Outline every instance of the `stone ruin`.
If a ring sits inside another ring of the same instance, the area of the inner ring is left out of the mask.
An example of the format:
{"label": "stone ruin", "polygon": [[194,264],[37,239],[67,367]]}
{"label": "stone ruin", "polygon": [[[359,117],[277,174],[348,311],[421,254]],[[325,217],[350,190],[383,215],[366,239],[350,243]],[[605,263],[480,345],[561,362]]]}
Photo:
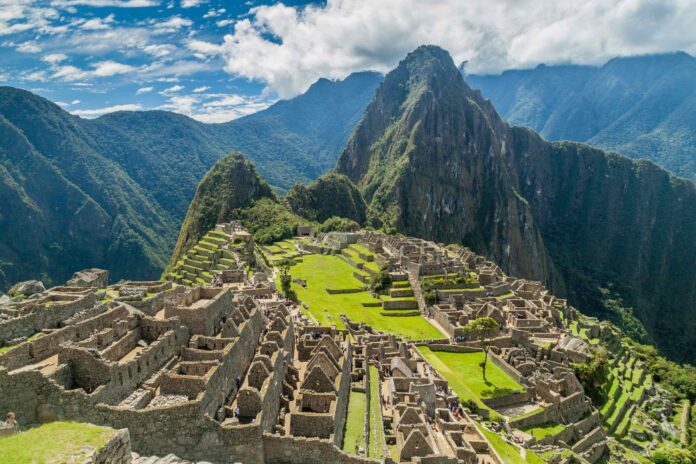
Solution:
{"label": "stone ruin", "polygon": [[[299,464],[312,462],[365,463],[379,461],[342,451],[351,392],[380,391],[375,407],[384,429],[384,461],[432,464],[473,464],[504,463],[477,426],[478,416],[451,407],[458,399],[444,378],[421,355],[414,343],[372,330],[369,326],[344,319],[347,330],[314,325],[301,315],[297,306],[280,302],[270,275],[260,272],[248,279],[243,254],[222,247],[220,253],[229,274],[219,285],[181,286],[176,277],[168,281],[123,281],[109,286],[106,272],[92,269],[76,273],[70,282],[0,306],[0,410],[14,410],[25,425],[60,420],[77,420],[129,430],[132,449],[141,455],[175,455],[190,461]],[[418,239],[389,236],[374,232],[320,235],[313,246],[338,254],[345,243],[358,243],[374,252],[379,265],[387,267],[395,280],[408,281],[419,311],[430,317],[450,338],[418,342],[434,350],[479,351],[479,343],[463,330],[468,322],[478,317],[491,317],[499,323],[489,358],[523,387],[523,391],[484,401],[505,418],[505,427],[520,427],[554,421],[565,425],[564,431],[539,442],[522,436],[522,446],[569,448],[592,463],[605,452],[606,442],[597,414],[569,365],[587,360],[590,353],[586,342],[568,332],[561,323],[574,315],[564,300],[553,298],[541,284],[506,276],[498,266],[464,248],[452,250]],[[217,226],[221,242],[253,244],[252,237],[235,222]],[[425,304],[423,286],[429,278],[438,300],[433,304]],[[521,418],[519,411],[537,411]]]}

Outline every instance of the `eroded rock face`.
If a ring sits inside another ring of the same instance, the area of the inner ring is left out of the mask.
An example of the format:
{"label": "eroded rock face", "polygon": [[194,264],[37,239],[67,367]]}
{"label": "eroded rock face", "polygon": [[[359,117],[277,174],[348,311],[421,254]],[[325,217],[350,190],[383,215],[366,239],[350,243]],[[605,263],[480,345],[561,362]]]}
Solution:
{"label": "eroded rock face", "polygon": [[108,286],[108,278],[109,274],[108,271],[102,269],[92,268],[76,272],[71,279],[67,282],[67,286],[78,287],[88,287],[103,288]]}
{"label": "eroded rock face", "polygon": [[41,281],[35,280],[29,280],[27,281],[19,282],[11,287],[8,292],[10,296],[11,295],[15,296],[19,295],[30,296],[35,294],[40,293],[46,290],[44,285]]}

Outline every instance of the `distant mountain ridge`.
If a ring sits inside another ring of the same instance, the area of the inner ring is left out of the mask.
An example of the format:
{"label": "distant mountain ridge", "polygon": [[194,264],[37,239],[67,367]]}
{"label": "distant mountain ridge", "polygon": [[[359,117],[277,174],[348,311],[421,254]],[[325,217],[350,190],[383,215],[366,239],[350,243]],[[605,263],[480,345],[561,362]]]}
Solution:
{"label": "distant mountain ridge", "polygon": [[466,75],[465,79],[473,88],[480,89],[484,97],[491,100],[498,111],[510,124],[530,127],[549,140],[565,140],[585,142],[591,145],[619,152],[629,157],[648,159],[682,177],[696,180],[696,65],[696,58],[684,52],[616,58],[599,67],[570,65],[560,66],[539,66],[533,69],[506,71],[499,75]]}
{"label": "distant mountain ridge", "polygon": [[279,102],[264,111],[224,124],[204,124],[182,115],[161,111],[111,113],[91,121],[75,117],[43,98],[26,91],[9,87],[0,87],[0,130],[6,135],[0,139],[0,191],[4,192],[0,210],[0,290],[16,281],[33,278],[43,279],[47,283],[64,281],[76,270],[95,266],[109,269],[116,280],[122,277],[149,279],[158,277],[166,266],[175,243],[177,233],[199,181],[215,162],[231,151],[241,150],[253,161],[263,176],[280,191],[285,191],[298,181],[311,181],[333,166],[340,150],[383,77],[376,73],[354,73],[342,81],[319,80],[306,93],[291,100]]}

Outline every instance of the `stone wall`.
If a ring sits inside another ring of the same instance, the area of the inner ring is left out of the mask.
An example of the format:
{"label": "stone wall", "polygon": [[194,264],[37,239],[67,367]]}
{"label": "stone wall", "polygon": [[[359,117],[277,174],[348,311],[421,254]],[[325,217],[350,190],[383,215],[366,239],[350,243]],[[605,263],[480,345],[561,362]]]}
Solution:
{"label": "stone wall", "polygon": [[62,344],[68,341],[81,340],[92,334],[96,330],[108,326],[113,322],[119,319],[127,319],[128,311],[125,306],[121,305],[107,312],[35,339],[28,343],[24,343],[1,355],[0,356],[0,364],[12,370],[36,361],[56,354]]}
{"label": "stone wall", "polygon": [[344,354],[344,358],[343,363],[339,388],[337,393],[336,404],[336,414],[334,420],[334,432],[333,441],[336,446],[342,446],[347,416],[347,412],[350,393],[352,364],[352,344],[349,344]]}
{"label": "stone wall", "polygon": [[266,464],[314,464],[318,463],[345,464],[379,464],[378,460],[347,454],[338,449],[331,440],[326,440],[315,438],[306,438],[274,435],[267,433],[262,436]]}
{"label": "stone wall", "polygon": [[201,401],[201,409],[214,418],[217,410],[223,403],[233,387],[236,377],[244,377],[244,373],[254,355],[263,326],[263,316],[261,311],[256,308],[239,330],[239,336],[229,350],[224,356],[223,361],[211,378]]}
{"label": "stone wall", "polygon": [[[60,323],[72,316],[79,311],[94,307],[96,303],[95,295],[92,293],[80,297],[74,301],[68,302],[57,302],[46,308],[39,308],[25,315],[8,320],[0,322],[0,344],[6,343],[11,340],[22,337],[29,337],[35,333],[47,328],[55,328],[59,327]],[[38,299],[36,304],[39,305],[43,299]],[[26,303],[29,305],[33,303]]]}
{"label": "stone wall", "polygon": [[129,464],[132,458],[131,454],[130,435],[127,429],[117,430],[115,435],[101,448],[95,452],[88,461],[82,461],[81,464]]}

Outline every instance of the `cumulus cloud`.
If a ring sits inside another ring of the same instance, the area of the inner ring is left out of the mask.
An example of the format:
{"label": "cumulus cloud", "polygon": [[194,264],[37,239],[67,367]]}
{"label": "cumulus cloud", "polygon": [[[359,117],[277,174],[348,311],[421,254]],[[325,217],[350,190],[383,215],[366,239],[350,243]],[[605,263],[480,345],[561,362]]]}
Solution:
{"label": "cumulus cloud", "polygon": [[182,28],[190,27],[193,23],[190,19],[182,17],[177,15],[170,18],[164,21],[154,23],[154,28],[157,33],[170,33],[175,32]]}
{"label": "cumulus cloud", "polygon": [[231,74],[262,81],[284,98],[303,91],[319,77],[341,78],[354,71],[368,69],[386,71],[395,66],[406,53],[425,43],[439,45],[449,50],[456,62],[468,60],[468,71],[482,73],[498,72],[504,69],[530,67],[540,63],[566,63],[599,64],[614,56],[678,50],[696,51],[696,11],[691,0],[469,0],[328,0],[325,5],[290,7],[280,3],[253,8],[249,17],[237,22],[232,33],[224,37],[225,68]]}
{"label": "cumulus cloud", "polygon": [[150,86],[146,87],[142,87],[138,89],[137,88],[136,95],[140,95],[146,93],[152,92],[154,89],[154,87]]}
{"label": "cumulus cloud", "polygon": [[138,104],[123,104],[121,105],[116,105],[107,107],[92,109],[83,109],[75,110],[71,111],[72,114],[83,117],[88,118],[95,118],[102,115],[118,111],[137,111],[142,109],[142,106]]}
{"label": "cumulus cloud", "polygon": [[223,50],[223,46],[200,40],[194,39],[187,42],[187,48],[192,51],[196,54],[204,57],[207,56],[211,56],[220,54]]}
{"label": "cumulus cloud", "polygon": [[204,0],[182,0],[181,3],[181,7],[184,8],[189,8],[196,7],[207,2]]}
{"label": "cumulus cloud", "polygon": [[16,48],[17,52],[28,53],[38,53],[42,51],[41,47],[37,44],[33,42],[23,42],[25,43],[19,44]]}
{"label": "cumulus cloud", "polygon": [[61,62],[67,59],[69,57],[68,56],[62,53],[52,53],[50,54],[45,55],[40,59],[43,61],[50,64],[56,64]]}

